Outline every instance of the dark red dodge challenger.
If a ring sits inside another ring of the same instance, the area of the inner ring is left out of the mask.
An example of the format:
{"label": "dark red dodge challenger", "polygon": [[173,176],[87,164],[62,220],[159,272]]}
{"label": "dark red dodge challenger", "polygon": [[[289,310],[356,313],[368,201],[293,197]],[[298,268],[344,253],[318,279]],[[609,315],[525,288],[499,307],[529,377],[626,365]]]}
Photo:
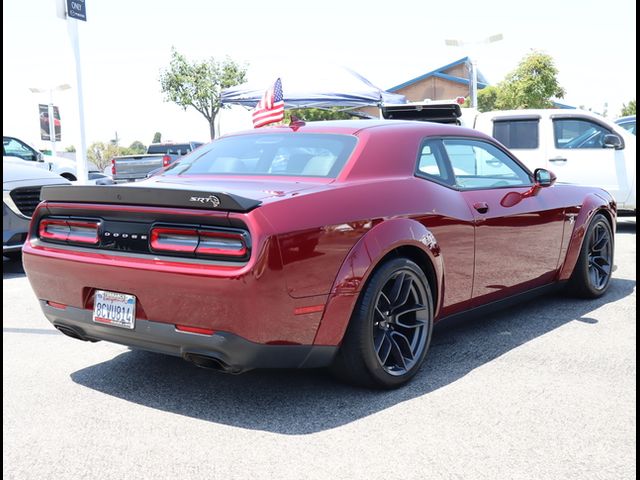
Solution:
{"label": "dark red dodge challenger", "polygon": [[417,373],[426,355],[435,323],[462,313],[562,286],[581,297],[596,297],[606,292],[612,274],[616,207],[611,195],[599,189],[557,184],[551,172],[541,169],[531,173],[499,143],[484,134],[460,127],[407,121],[347,121],[296,124],[227,136],[198,149],[162,173],[143,182],[129,185],[46,187],[32,221],[30,236],[24,248],[24,267],[46,316],[61,332],[84,341],[106,340],[138,348],[179,356],[198,365],[235,373],[254,368],[331,366],[341,376],[365,386],[392,388],[405,383]]}

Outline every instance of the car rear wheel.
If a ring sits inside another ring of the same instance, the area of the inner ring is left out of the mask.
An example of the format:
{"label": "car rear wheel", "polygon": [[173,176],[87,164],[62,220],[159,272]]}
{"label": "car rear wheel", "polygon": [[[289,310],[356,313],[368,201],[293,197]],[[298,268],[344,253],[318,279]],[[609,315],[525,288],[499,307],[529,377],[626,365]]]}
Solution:
{"label": "car rear wheel", "polygon": [[422,270],[413,262],[404,258],[397,258],[385,262],[375,271],[360,295],[341,346],[332,369],[340,378],[362,386],[387,389],[399,387],[409,381],[418,371],[425,358],[431,338],[433,322],[433,301],[427,278]]}
{"label": "car rear wheel", "polygon": [[597,214],[592,220],[586,232],[578,259],[567,288],[571,294],[583,298],[597,298],[604,294],[608,288],[613,270],[613,262],[614,240],[612,230],[609,223],[603,215]]}

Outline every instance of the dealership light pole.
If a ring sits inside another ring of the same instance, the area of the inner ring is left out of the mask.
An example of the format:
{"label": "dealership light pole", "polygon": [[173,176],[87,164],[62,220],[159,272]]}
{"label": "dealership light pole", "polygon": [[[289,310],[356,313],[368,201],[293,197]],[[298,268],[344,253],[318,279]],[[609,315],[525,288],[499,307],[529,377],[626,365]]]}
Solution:
{"label": "dealership light pole", "polygon": [[49,93],[48,115],[49,125],[49,133],[51,145],[51,154],[54,158],[56,155],[56,148],[55,141],[56,143],[55,122],[54,110],[53,95],[53,91],[62,91],[67,90],[71,88],[71,86],[67,84],[63,84],[55,87],[45,88],[28,88],[33,93]]}
{"label": "dealership light pole", "polygon": [[[445,45],[450,46],[457,47],[474,46],[493,43],[503,39],[503,35],[499,33],[478,41],[466,41],[454,39],[445,39]],[[475,53],[470,55],[471,71],[470,92],[471,100],[471,107],[477,108],[477,62]]]}
{"label": "dealership light pole", "polygon": [[78,108],[80,136],[80,149],[76,151],[76,174],[78,183],[83,184],[87,182],[88,176],[88,168],[86,156],[87,147],[86,143],[84,109],[83,86],[82,81],[78,21],[87,22],[86,0],[55,0],[56,6],[56,15],[61,19],[66,21],[75,61],[76,77],[76,88],[78,99]]}

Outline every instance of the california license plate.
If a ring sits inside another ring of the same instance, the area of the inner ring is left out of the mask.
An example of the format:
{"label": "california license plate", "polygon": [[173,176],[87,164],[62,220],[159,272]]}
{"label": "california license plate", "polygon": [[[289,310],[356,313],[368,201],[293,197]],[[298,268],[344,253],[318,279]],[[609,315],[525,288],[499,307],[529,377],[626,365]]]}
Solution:
{"label": "california license plate", "polygon": [[132,295],[108,291],[96,290],[94,300],[93,321],[118,327],[129,329],[133,329],[135,325],[136,296]]}

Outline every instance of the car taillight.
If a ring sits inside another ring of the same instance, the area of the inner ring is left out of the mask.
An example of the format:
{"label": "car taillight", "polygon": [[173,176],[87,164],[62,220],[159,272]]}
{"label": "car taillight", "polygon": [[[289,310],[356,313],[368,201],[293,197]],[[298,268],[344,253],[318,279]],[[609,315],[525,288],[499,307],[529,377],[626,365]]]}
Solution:
{"label": "car taillight", "polygon": [[219,255],[237,257],[244,257],[247,253],[247,247],[243,233],[239,233],[204,231],[199,231],[200,241],[195,253],[206,255]]}
{"label": "car taillight", "polygon": [[111,171],[112,175],[116,175],[116,165],[115,158],[112,158],[111,161]]}
{"label": "car taillight", "polygon": [[150,244],[152,249],[158,251],[166,251],[188,253],[194,253],[198,245],[199,239],[197,230],[193,229],[187,229],[159,227],[152,229],[150,237]]}
{"label": "car taillight", "polygon": [[93,245],[97,244],[99,239],[98,235],[99,223],[95,221],[69,220],[59,219],[44,219],[40,221],[38,232],[41,239],[59,242],[89,244]]}
{"label": "car taillight", "polygon": [[194,254],[198,256],[232,257],[238,259],[247,258],[249,249],[246,233],[199,229],[164,227],[156,227],[151,230],[150,243],[151,249],[155,251]]}
{"label": "car taillight", "polygon": [[163,167],[166,167],[170,165],[171,161],[171,157],[168,155],[164,155],[162,159],[162,163]]}

